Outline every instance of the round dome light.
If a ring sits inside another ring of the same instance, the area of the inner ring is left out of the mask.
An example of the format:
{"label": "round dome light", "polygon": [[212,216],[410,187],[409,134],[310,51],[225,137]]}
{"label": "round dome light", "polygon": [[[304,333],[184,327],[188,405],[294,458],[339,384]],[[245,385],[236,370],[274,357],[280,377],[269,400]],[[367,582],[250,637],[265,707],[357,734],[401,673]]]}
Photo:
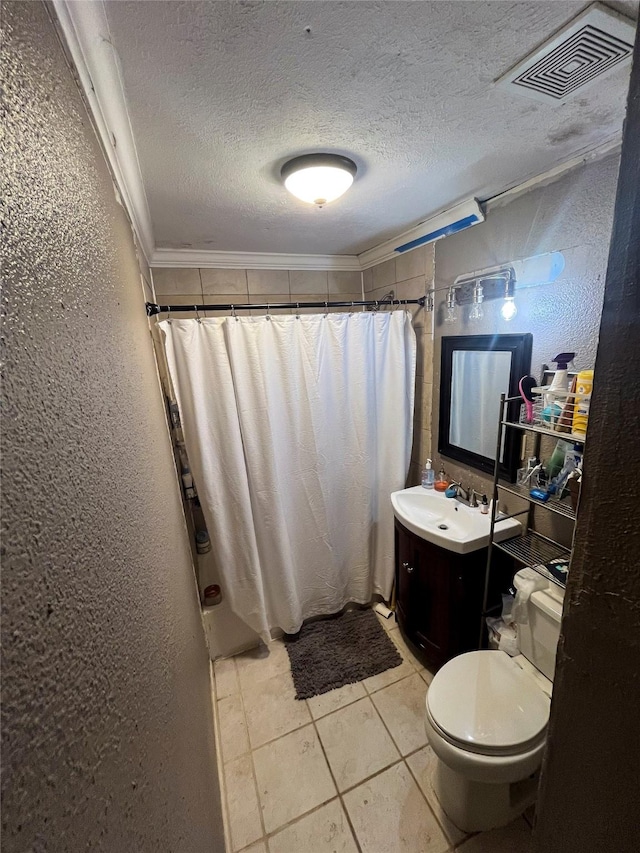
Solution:
{"label": "round dome light", "polygon": [[302,201],[320,206],[333,201],[343,195],[352,184],[357,171],[357,166],[351,159],[337,154],[311,154],[297,157],[285,163],[281,170],[281,176],[288,191]]}

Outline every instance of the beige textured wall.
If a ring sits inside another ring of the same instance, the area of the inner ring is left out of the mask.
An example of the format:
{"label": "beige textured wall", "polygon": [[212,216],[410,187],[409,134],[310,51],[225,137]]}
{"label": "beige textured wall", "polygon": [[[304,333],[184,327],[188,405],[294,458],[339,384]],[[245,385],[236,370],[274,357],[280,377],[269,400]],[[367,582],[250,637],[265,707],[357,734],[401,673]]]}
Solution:
{"label": "beige textured wall", "polygon": [[212,723],[209,669],[186,531],[141,293],[141,282],[131,232],[45,5],[39,2],[2,4],[5,147],[2,158],[6,193],[3,302],[2,661],[2,851],[220,851],[224,850]]}
{"label": "beige textured wall", "polygon": [[[412,314],[417,346],[416,392],[414,414],[414,439],[407,485],[411,486],[420,483],[420,473],[426,459],[431,456],[431,416],[433,369],[433,314],[418,306],[406,306]],[[396,299],[418,299],[434,286],[434,243],[411,251],[366,270],[364,274],[364,289],[366,299],[383,299],[392,289]]]}

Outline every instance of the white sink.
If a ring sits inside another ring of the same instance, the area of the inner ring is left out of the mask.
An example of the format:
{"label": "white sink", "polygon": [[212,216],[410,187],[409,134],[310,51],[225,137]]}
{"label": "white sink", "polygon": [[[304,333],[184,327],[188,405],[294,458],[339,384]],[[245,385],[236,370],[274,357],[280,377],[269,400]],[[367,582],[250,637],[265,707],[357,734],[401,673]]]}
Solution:
{"label": "white sink", "polygon": [[[443,492],[439,492],[418,486],[391,493],[391,500],[395,517],[409,530],[418,536],[436,545],[457,553],[464,554],[486,547],[489,543],[490,527],[490,515],[481,513],[480,508],[470,508],[453,498],[446,498]],[[498,542],[518,535],[523,531],[520,522],[514,519],[506,519],[496,523],[494,538]]]}

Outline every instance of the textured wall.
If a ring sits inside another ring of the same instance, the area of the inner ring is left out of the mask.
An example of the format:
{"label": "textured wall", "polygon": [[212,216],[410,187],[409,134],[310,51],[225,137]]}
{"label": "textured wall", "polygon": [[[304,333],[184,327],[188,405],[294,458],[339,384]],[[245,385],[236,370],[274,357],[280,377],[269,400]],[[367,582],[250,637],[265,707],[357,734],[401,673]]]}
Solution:
{"label": "textured wall", "polygon": [[[640,476],[640,386],[638,379],[640,368],[640,162],[637,151],[640,137],[640,40],[637,39],[625,131],[595,375],[581,508],[576,529],[576,544],[568,583],[546,754],[541,781],[536,847],[542,853],[635,853],[638,849],[640,739],[637,731],[640,718],[640,534],[637,487]],[[612,475],[618,487],[611,488]]]}
{"label": "textured wall", "polygon": [[38,1],[2,5],[6,131],[5,170],[9,242],[5,244],[3,311],[3,466],[2,653],[3,851],[223,851],[211,712],[209,671],[188,545],[148,331],[131,233],[45,6]]}
{"label": "textured wall", "polygon": [[[432,431],[434,453],[437,457],[441,342],[442,335],[453,335],[532,332],[533,336],[532,372],[538,376],[542,362],[548,363],[560,351],[576,351],[575,369],[593,368],[597,346],[619,158],[615,155],[583,167],[552,184],[535,190],[502,207],[490,209],[485,222],[436,243],[436,288],[450,285],[458,275],[551,251],[563,251],[567,265],[559,278],[552,284],[516,290],[517,315],[511,322],[504,321],[500,314],[502,299],[484,301],[484,320],[475,323],[468,320],[469,306],[458,306],[458,322],[450,325],[443,323],[446,292],[436,294]],[[491,478],[443,457],[447,473],[479,490],[488,491]],[[559,536],[563,520],[554,519]]]}

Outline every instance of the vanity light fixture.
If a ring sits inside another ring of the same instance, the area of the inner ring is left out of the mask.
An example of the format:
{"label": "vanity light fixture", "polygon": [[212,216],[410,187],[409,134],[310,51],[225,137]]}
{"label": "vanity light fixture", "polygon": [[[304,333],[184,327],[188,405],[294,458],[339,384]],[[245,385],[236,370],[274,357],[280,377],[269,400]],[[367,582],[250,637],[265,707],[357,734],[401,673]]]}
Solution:
{"label": "vanity light fixture", "polygon": [[511,274],[508,279],[505,280],[505,292],[504,301],[501,310],[501,316],[507,322],[512,320],[517,315],[517,307],[515,301],[515,280]]}
{"label": "vanity light fixture", "polygon": [[357,172],[357,167],[354,161],[341,155],[328,153],[316,153],[299,156],[285,163],[281,170],[281,176],[285,186],[290,193],[302,201],[322,207],[326,204],[335,200],[344,194],[352,184]]}
{"label": "vanity light fixture", "polygon": [[484,315],[482,304],[484,297],[483,288],[481,283],[477,281],[474,286],[473,291],[473,303],[470,310],[469,319],[473,321],[478,321],[482,319]]}
{"label": "vanity light fixture", "polygon": [[450,324],[455,323],[457,319],[456,304],[456,296],[455,289],[452,285],[448,290],[446,302],[446,313],[444,318],[444,322]]}

